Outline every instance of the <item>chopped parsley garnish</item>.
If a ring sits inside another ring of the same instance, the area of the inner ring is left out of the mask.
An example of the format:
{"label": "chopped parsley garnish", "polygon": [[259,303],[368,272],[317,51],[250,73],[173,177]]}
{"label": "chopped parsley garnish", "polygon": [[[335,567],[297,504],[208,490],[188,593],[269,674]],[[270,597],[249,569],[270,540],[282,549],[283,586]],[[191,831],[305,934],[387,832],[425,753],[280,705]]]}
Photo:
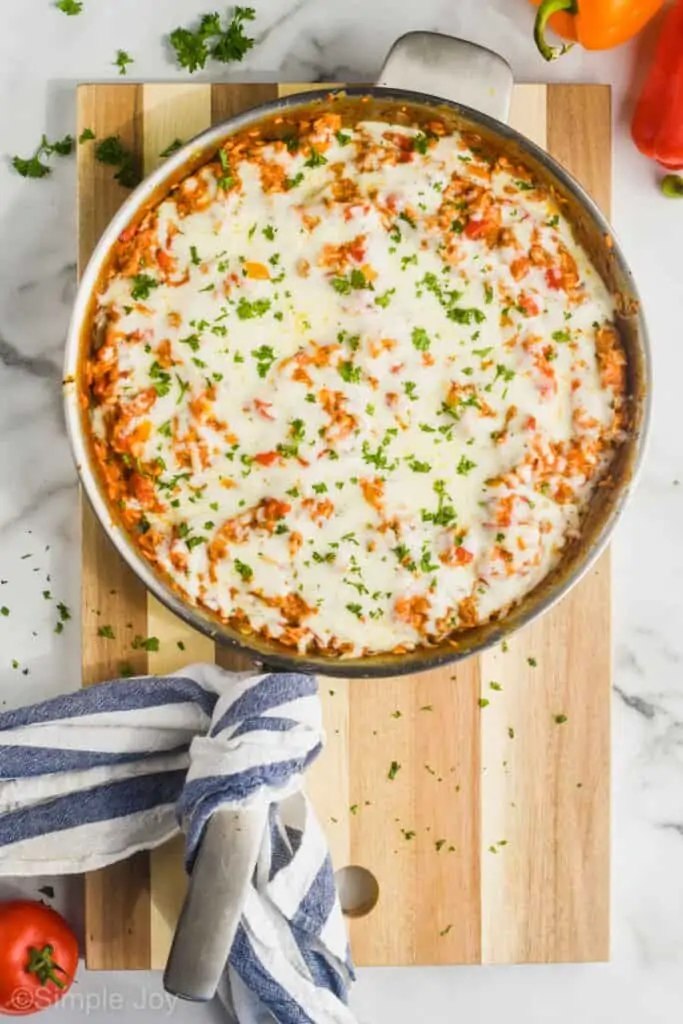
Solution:
{"label": "chopped parsley garnish", "polygon": [[530,667],[537,667],[538,662],[536,658],[532,657],[528,657],[527,659],[527,663],[528,663]]}
{"label": "chopped parsley garnish", "polygon": [[554,716],[554,720],[556,724],[563,724],[567,722],[567,716],[564,714],[559,714]]}
{"label": "chopped parsley garnish", "polygon": [[162,370],[158,362],[154,361],[150,366],[149,374],[156,392],[159,397],[164,397],[170,392],[171,386],[171,375],[167,372]]}
{"label": "chopped parsley garnish", "polygon": [[414,347],[419,351],[426,351],[430,348],[431,342],[426,330],[420,327],[415,327],[412,331],[412,342]]}
{"label": "chopped parsley garnish", "polygon": [[394,553],[403,567],[412,572],[416,571],[417,566],[414,560],[412,559],[410,550],[406,544],[402,542],[396,546],[393,550]]}
{"label": "chopped parsley garnish", "polygon": [[311,145],[311,152],[309,157],[305,162],[304,166],[312,168],[325,165],[328,162],[324,155],[320,153]]}
{"label": "chopped parsley garnish", "polygon": [[192,73],[204,68],[209,57],[224,63],[241,61],[249,50],[254,46],[255,41],[244,34],[244,22],[253,20],[255,16],[255,9],[236,6],[231,20],[225,28],[221,25],[220,15],[216,12],[202,16],[198,28],[194,31],[179,27],[170,34],[170,43],[175,52],[178,65]]}
{"label": "chopped parsley garnish", "polygon": [[557,330],[553,332],[551,336],[554,341],[560,343],[565,343],[570,342],[571,338],[569,330],[566,329],[562,330]]}
{"label": "chopped parsley garnish", "polygon": [[284,184],[285,188],[287,191],[291,190],[299,185],[304,179],[303,172],[298,172],[294,177],[285,179]]}
{"label": "chopped parsley garnish", "polygon": [[268,299],[259,299],[252,301],[247,300],[245,297],[241,297],[236,310],[238,318],[242,320],[250,319],[263,316],[271,309],[271,301]]}
{"label": "chopped parsley garnish", "polygon": [[469,308],[461,308],[455,307],[448,310],[447,315],[449,319],[457,323],[462,324],[469,325],[473,323],[482,323],[485,319],[485,314],[479,309],[475,307]]}
{"label": "chopped parsley garnish", "polygon": [[99,627],[97,632],[99,636],[108,639],[115,640],[115,634],[113,629],[111,625],[104,625]]}
{"label": "chopped parsley garnish", "polygon": [[131,297],[137,301],[143,301],[149,298],[152,290],[158,287],[160,282],[149,275],[144,273],[133,275],[132,280]]}
{"label": "chopped parsley garnish", "polygon": [[345,606],[347,610],[348,610],[360,620],[363,615],[363,610],[361,605],[357,603],[350,603]]}
{"label": "chopped parsley garnish", "polygon": [[188,345],[193,352],[199,351],[200,345],[200,340],[197,334],[191,334],[185,338],[179,339],[179,343]]}
{"label": "chopped parsley garnish", "polygon": [[95,132],[89,128],[85,128],[80,135],[78,139],[79,144],[83,144],[88,141],[92,140],[96,138]]}
{"label": "chopped parsley garnish", "polygon": [[360,383],[362,376],[362,371],[360,367],[356,367],[353,362],[346,360],[348,361],[341,361],[338,365],[338,372],[344,381],[350,383]]}
{"label": "chopped parsley garnish", "polygon": [[417,256],[418,255],[414,254],[410,256],[405,256],[401,257],[401,270],[405,271],[409,265],[417,265]]}
{"label": "chopped parsley garnish", "polygon": [[489,705],[490,701],[486,698],[479,698],[478,701],[478,705],[480,708],[484,708]]}
{"label": "chopped parsley garnish", "polygon": [[277,230],[274,226],[269,224],[264,228],[262,229],[262,233],[266,239],[270,241],[274,241]]}
{"label": "chopped parsley garnish", "polygon": [[134,63],[134,59],[125,51],[120,49],[117,52],[116,58],[113,64],[119,68],[119,75],[127,75],[127,66]]}
{"label": "chopped parsley garnish", "polygon": [[134,638],[131,644],[131,647],[136,650],[142,649],[148,652],[159,652],[159,639],[154,636],[146,637],[146,638],[139,634],[137,634]]}
{"label": "chopped parsley garnish", "polygon": [[374,290],[371,282],[367,280],[364,274],[361,270],[354,268],[347,277],[336,277],[331,279],[331,286],[340,294],[349,294],[353,290],[367,289]]}
{"label": "chopped parsley garnish", "polygon": [[345,146],[349,144],[352,140],[351,135],[340,130],[340,131],[335,132],[335,136],[338,142],[341,146]]}
{"label": "chopped parsley garnish", "polygon": [[248,565],[236,558],[234,562],[235,569],[245,582],[250,582],[253,577],[253,569]]}
{"label": "chopped parsley garnish", "polygon": [[533,183],[527,182],[523,180],[517,179],[514,183],[520,191],[526,191],[533,190],[537,187]]}
{"label": "chopped parsley garnish", "polygon": [[389,768],[387,778],[392,781],[395,779],[401,767],[400,763],[396,761],[392,761]]}
{"label": "chopped parsley garnish", "polygon": [[431,560],[427,542],[422,545],[422,549],[419,567],[422,572],[427,573],[434,572],[439,568],[438,564],[431,563]]}
{"label": "chopped parsley garnish", "polygon": [[508,727],[508,736],[511,740],[515,738],[515,731],[513,727]]}
{"label": "chopped parsley garnish", "polygon": [[159,155],[160,157],[165,158],[170,157],[174,153],[178,151],[184,144],[182,140],[176,137]]}
{"label": "chopped parsley garnish", "polygon": [[0,614],[5,617],[8,617],[10,614],[10,610],[7,606],[4,606],[0,607]]}
{"label": "chopped parsley garnish", "polygon": [[453,925],[449,923],[446,927],[441,930],[440,929],[439,935],[442,937],[446,936],[451,930],[453,926]]}
{"label": "chopped parsley garnish", "polygon": [[413,149],[423,155],[426,155],[429,144],[429,137],[423,133],[418,133],[413,139]]}
{"label": "chopped parsley garnish", "polygon": [[39,146],[31,158],[22,158],[16,155],[12,159],[12,166],[22,177],[41,178],[51,174],[51,167],[40,159],[56,154],[62,156],[68,156],[73,150],[74,141],[72,135],[67,135],[62,139],[51,144],[43,133]]}
{"label": "chopped parsley garnish", "polygon": [[431,471],[431,464],[427,462],[417,460],[413,457],[410,457],[409,462],[409,468],[416,473],[427,473]]}
{"label": "chopped parsley garnish", "polygon": [[408,381],[404,383],[404,391],[407,397],[412,401],[417,401],[418,397],[416,393],[416,383],[412,381]]}
{"label": "chopped parsley garnish", "polygon": [[191,261],[193,265],[198,266],[202,263],[198,253],[197,249],[195,245],[190,245],[190,251]]}
{"label": "chopped parsley garnish", "polygon": [[559,215],[555,215],[551,217],[546,222],[546,226],[553,228],[557,227],[559,224]]}
{"label": "chopped parsley garnish", "polygon": [[231,172],[229,161],[225,150],[221,148],[218,151],[218,155],[223,173],[218,179],[218,185],[222,190],[227,191],[234,181]]}
{"label": "chopped parsley garnish", "polygon": [[383,308],[387,308],[390,304],[391,298],[395,293],[396,289],[395,288],[391,288],[382,295],[375,298],[375,305],[379,306]]}
{"label": "chopped parsley garnish", "polygon": [[413,218],[404,211],[399,213],[399,219],[402,220],[408,224],[413,228],[416,228],[416,224]]}
{"label": "chopped parsley garnish", "polygon": [[495,681],[490,681],[489,686],[491,690],[498,691],[502,691],[502,685],[499,683]]}
{"label": "chopped parsley garnish", "polygon": [[277,359],[272,347],[263,345],[256,349],[252,350],[251,354],[253,358],[257,360],[257,371],[260,378],[265,378],[270,368]]}
{"label": "chopped parsley garnish", "polygon": [[459,234],[463,233],[465,226],[462,221],[456,219],[451,222],[451,229],[454,233]]}
{"label": "chopped parsley garnish", "polygon": [[57,0],[55,6],[64,13],[69,16],[79,15],[83,9],[83,4],[82,0]]}
{"label": "chopped parsley garnish", "polygon": [[450,503],[446,491],[446,484],[444,480],[436,480],[433,485],[433,489],[438,497],[437,511],[433,513],[423,509],[421,511],[421,517],[423,522],[432,522],[436,525],[447,526],[451,524],[457,520],[457,514],[454,508]]}
{"label": "chopped parsley garnish", "polygon": [[464,455],[462,455],[456,468],[456,472],[460,475],[468,475],[470,471],[476,468],[476,463],[470,460]]}

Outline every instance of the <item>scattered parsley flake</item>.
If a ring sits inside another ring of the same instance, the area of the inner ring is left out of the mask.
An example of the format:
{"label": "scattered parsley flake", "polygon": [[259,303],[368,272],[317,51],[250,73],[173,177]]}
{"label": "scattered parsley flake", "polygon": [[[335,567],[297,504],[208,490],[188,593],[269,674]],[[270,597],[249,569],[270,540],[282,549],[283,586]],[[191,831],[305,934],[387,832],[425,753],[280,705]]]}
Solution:
{"label": "scattered parsley flake", "polygon": [[70,17],[81,14],[83,10],[83,4],[82,0],[57,0],[55,7]]}
{"label": "scattered parsley flake", "polygon": [[149,298],[151,291],[159,286],[160,282],[148,274],[142,273],[134,275],[131,279],[132,283],[131,292],[131,297],[137,301],[143,301]]}
{"label": "scattered parsley flake", "polygon": [[119,68],[119,75],[127,75],[127,66],[134,63],[134,59],[125,51],[121,49],[118,49],[115,61],[112,63]]}
{"label": "scattered parsley flake", "polygon": [[0,607],[0,614],[5,617],[8,617],[10,614],[10,610],[7,606],[4,606]]}
{"label": "scattered parsley flake", "polygon": [[430,348],[431,342],[426,330],[420,327],[415,327],[412,331],[412,345],[419,351],[426,351]]}
{"label": "scattered parsley flake", "polygon": [[419,710],[422,712],[429,712],[433,711],[433,705],[429,704],[430,705],[425,705],[420,707]]}
{"label": "scattered parsley flake", "polygon": [[438,933],[442,937],[446,935],[451,931],[453,926],[452,924],[449,924]]}
{"label": "scattered parsley flake", "polygon": [[178,151],[185,144],[180,138],[176,138],[158,155],[162,158],[170,157],[174,153]]}
{"label": "scattered parsley flake", "polygon": [[349,809],[351,814],[356,815],[358,811],[359,807],[358,803],[350,805]]}
{"label": "scattered parsley flake", "polygon": [[455,471],[460,475],[468,475],[470,471],[476,468],[477,464],[462,454]]}
{"label": "scattered parsley flake", "polygon": [[89,128],[85,128],[80,135],[78,139],[79,144],[83,144],[88,141],[93,140],[96,138],[95,132]]}
{"label": "scattered parsley flake", "polygon": [[402,766],[396,761],[392,761],[389,768],[387,778],[392,781],[395,780],[398,773]]}
{"label": "scattered parsley flake", "polygon": [[508,727],[508,736],[511,740],[515,738],[515,731],[513,727]]}
{"label": "scattered parsley flake", "polygon": [[554,720],[556,724],[564,724],[569,720],[565,714],[559,714],[554,716]]}
{"label": "scattered parsley flake", "polygon": [[134,638],[131,644],[131,647],[136,650],[144,650],[148,652],[159,652],[159,638],[152,636],[146,638],[138,634]]}
{"label": "scattered parsley flake", "polygon": [[493,681],[492,680],[489,684],[490,689],[496,691],[502,691],[503,688],[501,684],[497,682]]}
{"label": "scattered parsley flake", "polygon": [[341,146],[345,146],[349,144],[352,140],[351,135],[340,130],[340,131],[335,132],[335,136],[338,142]]}
{"label": "scattered parsley flake", "polygon": [[536,658],[534,657],[528,657],[527,659],[527,663],[532,667],[536,668],[538,663]]}
{"label": "scattered parsley flake", "polygon": [[402,717],[402,713],[400,710],[396,709],[391,713],[391,717],[395,719],[401,718]]}
{"label": "scattered parsley flake", "polygon": [[248,583],[253,579],[253,569],[247,564],[236,558],[234,562],[235,569],[244,581]]}
{"label": "scattered parsley flake", "polygon": [[435,848],[438,853],[442,848],[445,845],[446,841],[445,839],[440,839],[436,841],[435,842]]}
{"label": "scattered parsley flake", "polygon": [[113,629],[111,625],[103,625],[98,628],[97,635],[101,637],[113,640],[115,639],[115,634]]}
{"label": "scattered parsley flake", "polygon": [[486,698],[479,698],[478,700],[478,704],[480,708],[483,708],[489,705],[490,701]]}

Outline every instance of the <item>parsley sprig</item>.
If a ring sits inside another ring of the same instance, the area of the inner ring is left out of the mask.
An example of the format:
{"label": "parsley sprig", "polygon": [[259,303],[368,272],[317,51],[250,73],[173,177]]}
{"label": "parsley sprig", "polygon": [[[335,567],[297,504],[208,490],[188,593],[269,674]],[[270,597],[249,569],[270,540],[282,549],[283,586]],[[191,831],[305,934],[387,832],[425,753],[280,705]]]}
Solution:
{"label": "parsley sprig", "polygon": [[223,63],[227,63],[241,61],[249,50],[253,48],[255,41],[244,33],[244,24],[255,19],[255,9],[248,7],[236,6],[231,19],[224,28],[221,24],[221,18],[218,12],[206,14],[201,18],[198,29],[194,30],[178,27],[170,34],[170,43],[175,53],[178,64],[192,73],[204,68],[209,57]]}
{"label": "parsley sprig", "polygon": [[17,172],[24,177],[37,178],[43,178],[51,173],[52,168],[44,162],[44,158],[50,157],[54,154],[61,156],[69,156],[73,150],[74,144],[74,138],[69,134],[62,139],[51,143],[43,133],[39,146],[31,158],[22,158],[16,155],[12,159],[12,165]]}

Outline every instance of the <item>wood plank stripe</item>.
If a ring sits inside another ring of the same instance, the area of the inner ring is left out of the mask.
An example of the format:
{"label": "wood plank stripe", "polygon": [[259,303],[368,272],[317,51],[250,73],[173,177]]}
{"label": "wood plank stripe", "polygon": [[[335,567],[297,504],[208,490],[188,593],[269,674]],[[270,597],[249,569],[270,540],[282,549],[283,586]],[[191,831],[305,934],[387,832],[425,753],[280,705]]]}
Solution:
{"label": "wood plank stripe", "polygon": [[[142,106],[144,123],[143,168],[146,176],[164,161],[162,152],[177,139],[187,141],[211,125],[211,85],[147,84],[142,87]],[[182,855],[183,839],[179,837],[150,853],[150,968],[159,969],[165,966],[173,933],[187,887]],[[148,599],[148,634],[159,638],[159,649],[149,654],[149,671],[160,675],[175,671],[192,662],[214,662],[216,645],[209,638],[189,627],[149,594]]]}
{"label": "wood plank stripe", "polygon": [[[609,554],[587,578],[551,612],[510,640],[508,654],[499,649],[481,656],[482,698],[491,702],[482,712],[483,751],[482,844],[483,958],[485,962],[546,962],[606,960],[609,952],[609,771],[611,658]],[[561,87],[547,89],[547,118],[533,117],[537,142],[547,147],[609,210],[610,122],[609,89],[597,86]],[[538,99],[528,92],[539,87],[526,86],[528,107],[520,120],[527,134],[534,136],[528,115],[538,106]],[[491,680],[503,686],[503,691],[491,690]],[[568,717],[562,725],[554,720],[559,714]],[[537,133],[546,125],[546,139]]]}
{"label": "wood plank stripe", "polygon": [[[83,552],[81,605],[83,685],[118,676],[124,663],[137,673],[147,672],[145,651],[131,651],[131,641],[136,634],[147,635],[146,590],[115,552],[84,499],[82,507],[82,544]],[[150,966],[149,870],[147,854],[140,854],[121,864],[88,875],[85,880],[85,958],[89,969],[140,969]],[[79,272],[83,270],[100,235],[128,193],[115,182],[112,168],[94,161],[94,143],[78,146],[78,193]],[[142,146],[141,89],[135,85],[121,86],[80,86],[78,92],[78,113],[79,133],[87,126],[100,138],[119,134],[125,146],[140,159]],[[110,625],[115,639],[98,636],[99,626]]]}

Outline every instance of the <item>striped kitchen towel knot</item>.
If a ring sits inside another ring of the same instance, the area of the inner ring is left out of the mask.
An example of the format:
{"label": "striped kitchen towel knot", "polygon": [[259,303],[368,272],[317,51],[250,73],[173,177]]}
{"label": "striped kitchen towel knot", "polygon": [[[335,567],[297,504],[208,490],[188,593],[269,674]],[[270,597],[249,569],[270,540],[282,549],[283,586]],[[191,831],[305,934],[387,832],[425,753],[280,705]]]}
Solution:
{"label": "striped kitchen towel knot", "polygon": [[289,672],[252,676],[229,673],[213,665],[194,665],[168,676],[114,680],[38,704],[0,714],[0,875],[63,874],[95,870],[166,842],[182,828],[186,837],[186,863],[190,871],[207,822],[217,809],[267,809],[260,852],[223,978],[229,1007],[240,1023],[353,1024],[354,1018],[346,1005],[347,989],[354,975],[326,840],[303,790],[302,774],[322,749],[323,733],[315,678]]}

